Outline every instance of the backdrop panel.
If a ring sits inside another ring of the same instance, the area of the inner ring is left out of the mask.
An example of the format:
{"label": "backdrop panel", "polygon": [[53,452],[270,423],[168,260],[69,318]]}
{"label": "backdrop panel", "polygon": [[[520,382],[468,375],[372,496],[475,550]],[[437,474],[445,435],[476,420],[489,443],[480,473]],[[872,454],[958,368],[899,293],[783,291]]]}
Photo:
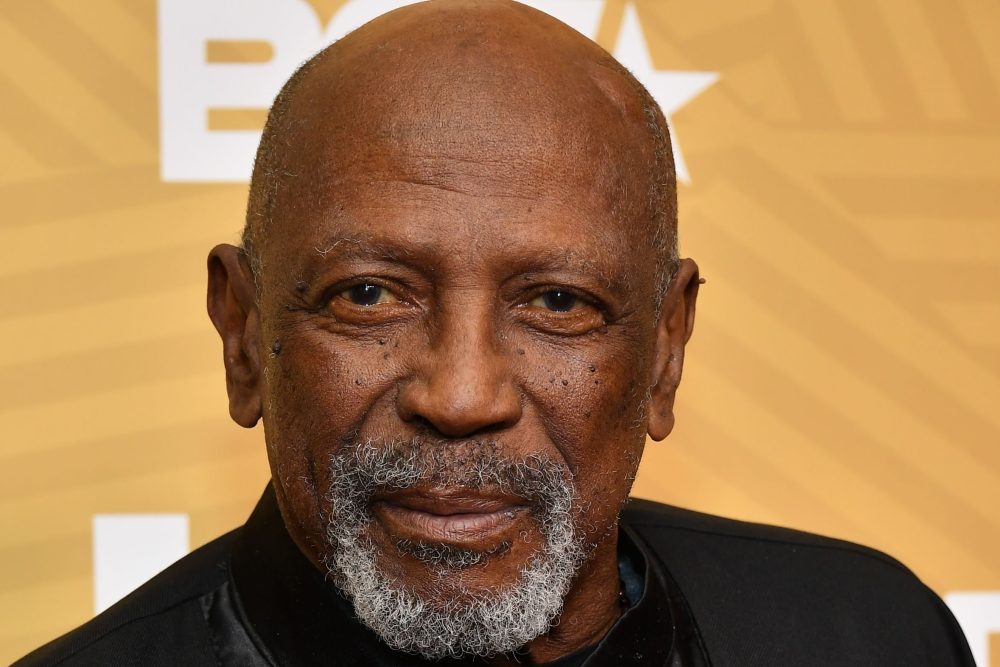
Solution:
{"label": "backdrop panel", "polygon": [[[967,629],[982,666],[1000,663],[1000,325],[1000,4],[983,1],[875,0],[868,2],[741,0],[700,3],[671,0],[534,0],[617,54],[646,83],[668,112],[687,182],[680,187],[682,252],[699,260],[706,279],[671,438],[648,447],[635,495],[740,518],[786,525],[874,545],[902,559],[948,600]],[[238,238],[251,158],[266,105],[296,63],[367,18],[401,2],[370,0],[34,0],[0,5],[0,190],[4,207],[0,234],[0,461],[6,474],[0,493],[0,660],[7,661],[83,621],[119,587],[129,587],[123,562],[150,568],[243,522],[268,477],[260,429],[245,432],[228,421],[220,346],[204,312],[205,256],[214,243]],[[155,554],[127,552],[127,537],[145,530],[163,539]]]}

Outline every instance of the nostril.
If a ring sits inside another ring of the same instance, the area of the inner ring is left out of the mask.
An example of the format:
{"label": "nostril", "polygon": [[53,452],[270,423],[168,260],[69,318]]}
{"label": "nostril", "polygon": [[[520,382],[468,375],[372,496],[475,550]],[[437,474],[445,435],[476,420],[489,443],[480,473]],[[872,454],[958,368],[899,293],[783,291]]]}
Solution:
{"label": "nostril", "polygon": [[417,433],[426,433],[437,434],[438,430],[434,426],[431,421],[420,415],[413,415],[407,420]]}

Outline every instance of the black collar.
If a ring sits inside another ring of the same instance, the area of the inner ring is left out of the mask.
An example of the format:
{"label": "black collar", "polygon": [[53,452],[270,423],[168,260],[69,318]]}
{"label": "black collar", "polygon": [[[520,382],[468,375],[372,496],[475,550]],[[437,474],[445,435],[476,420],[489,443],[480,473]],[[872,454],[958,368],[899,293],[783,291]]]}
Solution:
{"label": "black collar", "polygon": [[[422,667],[484,664],[477,660],[429,662],[421,658],[390,649],[375,634],[355,618],[352,607],[299,550],[286,531],[270,484],[238,538],[231,557],[231,573],[236,600],[255,643],[274,665],[360,664]],[[683,597],[675,583],[646,545],[628,526],[622,525],[619,538],[619,552],[629,558],[646,583],[641,597],[624,613],[584,663],[588,667],[633,664],[670,667],[699,667],[708,664],[701,656],[697,634]]]}

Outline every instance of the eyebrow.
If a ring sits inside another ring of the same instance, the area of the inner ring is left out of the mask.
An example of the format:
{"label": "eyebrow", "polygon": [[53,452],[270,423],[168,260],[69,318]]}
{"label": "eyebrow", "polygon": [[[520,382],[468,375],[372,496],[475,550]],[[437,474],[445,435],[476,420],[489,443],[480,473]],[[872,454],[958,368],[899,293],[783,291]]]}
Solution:
{"label": "eyebrow", "polygon": [[539,251],[533,254],[527,265],[528,271],[540,272],[555,270],[568,270],[595,277],[607,288],[615,291],[628,292],[630,285],[627,272],[618,273],[595,261],[592,255],[573,248],[563,247]]}
{"label": "eyebrow", "polygon": [[371,236],[360,234],[349,235],[337,235],[316,246],[313,250],[325,260],[331,253],[335,256],[346,255],[394,261],[404,261],[413,255],[413,251],[384,243]]}

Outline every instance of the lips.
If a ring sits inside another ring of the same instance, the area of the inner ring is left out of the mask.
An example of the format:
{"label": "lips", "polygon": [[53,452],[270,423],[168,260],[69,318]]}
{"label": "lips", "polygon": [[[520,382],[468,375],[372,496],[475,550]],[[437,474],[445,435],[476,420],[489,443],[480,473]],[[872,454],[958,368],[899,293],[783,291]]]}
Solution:
{"label": "lips", "polygon": [[434,489],[426,491],[417,490],[380,494],[373,498],[372,513],[392,537],[417,542],[443,543],[470,548],[486,548],[514,531],[527,513],[528,505],[523,498],[506,494],[461,490]]}

